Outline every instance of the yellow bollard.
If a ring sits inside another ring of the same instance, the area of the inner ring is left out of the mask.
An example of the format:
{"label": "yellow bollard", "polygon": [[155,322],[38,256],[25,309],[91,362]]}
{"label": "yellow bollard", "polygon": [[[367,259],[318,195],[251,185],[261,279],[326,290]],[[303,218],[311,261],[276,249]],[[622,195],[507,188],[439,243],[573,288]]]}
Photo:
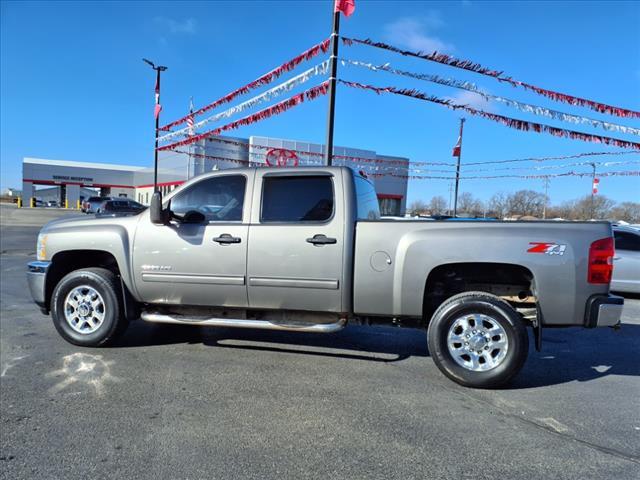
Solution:
{"label": "yellow bollard", "polygon": [[18,197],[17,202],[17,208],[22,208],[22,198],[20,197]]}
{"label": "yellow bollard", "polygon": [[31,208],[35,208],[35,205],[36,201],[35,197],[30,197],[30,206]]}
{"label": "yellow bollard", "polygon": [[78,199],[76,203],[76,209],[79,210],[81,209],[81,203],[79,199]]}
{"label": "yellow bollard", "polygon": [[66,209],[70,208],[68,206],[68,199],[65,198],[65,202],[64,207]]}

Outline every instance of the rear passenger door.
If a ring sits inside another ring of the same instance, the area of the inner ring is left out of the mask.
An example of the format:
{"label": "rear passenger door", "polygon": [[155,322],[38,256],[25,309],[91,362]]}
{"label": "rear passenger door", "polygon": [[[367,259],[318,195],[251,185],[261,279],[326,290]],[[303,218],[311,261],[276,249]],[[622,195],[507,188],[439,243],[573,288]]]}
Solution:
{"label": "rear passenger door", "polygon": [[249,307],[254,308],[341,312],[343,308],[341,294],[344,287],[343,266],[345,215],[342,197],[336,202],[336,194],[342,194],[342,176],[320,171],[277,172],[258,169],[255,180],[256,194],[253,199],[251,224],[249,230],[249,247],[247,267]]}

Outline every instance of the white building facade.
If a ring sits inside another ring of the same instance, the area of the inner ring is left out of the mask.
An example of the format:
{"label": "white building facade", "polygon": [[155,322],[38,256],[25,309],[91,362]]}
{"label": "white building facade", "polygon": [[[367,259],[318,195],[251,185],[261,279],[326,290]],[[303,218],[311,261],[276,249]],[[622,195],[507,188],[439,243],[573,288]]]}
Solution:
{"label": "white building facade", "polygon": [[[248,139],[229,137],[212,137],[173,151],[159,152],[158,186],[166,194],[190,178],[215,170],[251,166],[301,166],[324,165],[324,145],[300,141],[266,137],[253,136]],[[87,189],[92,189],[99,195],[131,198],[148,205],[153,191],[153,168],[92,163],[25,158],[23,162],[23,205],[30,206],[30,198],[37,198],[36,185],[58,186],[59,203],[70,208],[77,208]],[[407,180],[409,162],[408,158],[379,155],[375,151],[343,147],[334,147],[334,165],[344,165],[366,174],[375,185],[383,215],[403,215],[406,208]]]}

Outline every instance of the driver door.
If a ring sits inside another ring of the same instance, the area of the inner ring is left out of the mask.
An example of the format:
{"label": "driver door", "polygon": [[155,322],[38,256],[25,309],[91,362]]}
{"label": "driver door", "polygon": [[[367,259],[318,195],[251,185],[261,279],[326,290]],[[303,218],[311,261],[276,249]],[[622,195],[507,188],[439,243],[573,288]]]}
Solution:
{"label": "driver door", "polygon": [[[134,242],[133,262],[136,287],[143,301],[150,303],[210,306],[247,307],[246,266],[249,217],[249,206],[254,173],[250,171],[243,173],[224,173],[204,178],[184,188],[171,198],[170,207],[176,218],[166,225],[155,225],[150,222],[148,212],[140,220]],[[188,212],[194,210],[204,214],[205,221],[198,223],[187,223],[179,219]]]}

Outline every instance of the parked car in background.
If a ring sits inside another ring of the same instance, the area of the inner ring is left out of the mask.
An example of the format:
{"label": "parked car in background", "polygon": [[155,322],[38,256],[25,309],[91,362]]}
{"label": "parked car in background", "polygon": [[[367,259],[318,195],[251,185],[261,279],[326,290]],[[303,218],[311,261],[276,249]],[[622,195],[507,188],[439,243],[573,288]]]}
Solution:
{"label": "parked car in background", "polygon": [[82,205],[82,211],[87,214],[96,213],[99,206],[104,202],[108,200],[112,200],[112,197],[104,196],[105,197],[97,196],[92,196],[85,200]]}
{"label": "parked car in background", "polygon": [[613,230],[615,242],[615,251],[613,275],[611,285],[611,290],[620,292],[640,294],[640,229],[630,226],[613,225]]}
{"label": "parked car in background", "polygon": [[57,207],[59,206],[57,201],[55,200],[50,200],[46,202],[46,206],[49,207]]}
{"label": "parked car in background", "polygon": [[96,210],[96,215],[101,217],[108,216],[117,216],[131,214],[136,214],[146,209],[145,206],[133,200],[127,199],[112,199],[103,202]]}

